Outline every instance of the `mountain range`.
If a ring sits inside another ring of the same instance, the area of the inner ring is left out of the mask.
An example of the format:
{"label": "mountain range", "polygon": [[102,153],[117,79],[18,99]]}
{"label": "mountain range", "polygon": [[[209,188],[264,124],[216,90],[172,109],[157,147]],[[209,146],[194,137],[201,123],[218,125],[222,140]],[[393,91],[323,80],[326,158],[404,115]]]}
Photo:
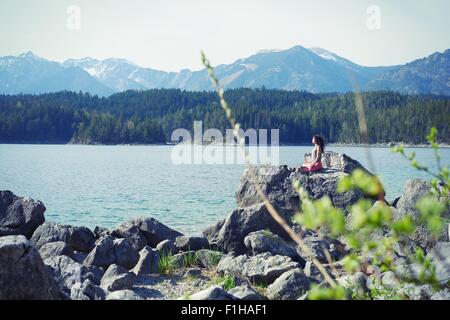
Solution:
{"label": "mountain range", "polygon": [[[258,88],[262,87],[291,90],[306,90],[314,93],[323,92],[346,92],[358,89],[366,91],[390,90],[408,94],[423,94],[450,95],[450,49],[401,65],[373,67],[361,66],[322,48],[305,48],[301,46],[296,46],[286,50],[266,50],[228,64],[219,65],[214,69],[224,88],[236,88],[241,87]],[[139,66],[127,60],[114,58],[99,60],[91,58],[69,59],[61,63],[41,58],[30,51],[16,56],[0,56],[0,93],[5,94],[31,93],[36,94],[66,90],[87,92],[101,96],[106,96],[126,90],[142,90],[154,88],[176,88],[193,91],[212,90],[206,70],[194,71],[184,69],[178,72],[167,72]]]}

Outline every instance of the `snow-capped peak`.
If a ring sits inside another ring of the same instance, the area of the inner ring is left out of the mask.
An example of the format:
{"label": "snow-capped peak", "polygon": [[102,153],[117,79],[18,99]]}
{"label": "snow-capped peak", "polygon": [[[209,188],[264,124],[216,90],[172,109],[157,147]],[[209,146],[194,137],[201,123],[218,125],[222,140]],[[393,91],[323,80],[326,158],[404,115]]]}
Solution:
{"label": "snow-capped peak", "polygon": [[25,52],[19,55],[18,57],[28,59],[41,59],[40,57],[35,54],[31,51],[26,51],[28,52]]}
{"label": "snow-capped peak", "polygon": [[329,60],[337,61],[337,58],[335,54],[319,47],[312,47],[314,48],[309,48],[309,50],[319,56],[324,59]]}

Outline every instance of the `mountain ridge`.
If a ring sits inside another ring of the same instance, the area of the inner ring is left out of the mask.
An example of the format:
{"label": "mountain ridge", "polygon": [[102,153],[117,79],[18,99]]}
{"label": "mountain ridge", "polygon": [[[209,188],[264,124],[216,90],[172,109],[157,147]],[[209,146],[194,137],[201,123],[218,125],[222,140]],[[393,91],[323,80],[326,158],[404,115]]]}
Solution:
{"label": "mountain ridge", "polygon": [[[425,94],[450,95],[450,49],[440,52],[438,51],[426,57],[414,60],[403,65],[385,66],[362,66],[323,48],[316,47],[308,48],[298,45],[285,50],[263,50],[229,64],[216,65],[216,74],[225,88],[237,88],[241,87],[256,88],[264,87],[272,89],[303,90],[315,93],[332,92],[346,92],[358,89],[367,91],[390,90],[408,94]],[[120,58],[109,58],[101,60],[88,57],[77,59],[67,59],[61,63],[48,60],[29,51],[16,56],[8,56],[0,57],[0,93],[6,94],[51,92],[62,90],[84,91],[103,96],[128,90],[141,90],[161,88],[175,88],[192,91],[200,91],[213,89],[205,69],[194,71],[183,69],[178,72],[168,72],[140,66],[128,60]]]}

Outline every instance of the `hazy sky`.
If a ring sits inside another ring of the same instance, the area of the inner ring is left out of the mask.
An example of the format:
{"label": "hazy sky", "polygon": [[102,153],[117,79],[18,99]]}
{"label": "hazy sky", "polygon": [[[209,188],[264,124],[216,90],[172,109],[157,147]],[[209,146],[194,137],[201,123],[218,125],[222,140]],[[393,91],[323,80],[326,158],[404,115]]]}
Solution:
{"label": "hazy sky", "polygon": [[[212,0],[69,0],[0,0],[0,55],[15,55],[30,50],[48,59],[60,61],[88,56],[101,59],[110,57],[125,58],[143,66],[170,71],[177,71],[183,68],[200,69],[200,50],[204,49],[213,64],[229,63],[263,49],[285,49],[295,45],[322,47],[362,65],[390,65],[404,63],[450,47],[450,0],[341,0],[325,1],[275,0],[271,1],[235,0],[218,1]],[[69,5],[77,5],[80,9],[80,29],[71,30],[67,25],[74,16],[67,13]],[[373,4],[380,9],[379,29],[369,28],[366,21],[373,16],[366,11]]]}

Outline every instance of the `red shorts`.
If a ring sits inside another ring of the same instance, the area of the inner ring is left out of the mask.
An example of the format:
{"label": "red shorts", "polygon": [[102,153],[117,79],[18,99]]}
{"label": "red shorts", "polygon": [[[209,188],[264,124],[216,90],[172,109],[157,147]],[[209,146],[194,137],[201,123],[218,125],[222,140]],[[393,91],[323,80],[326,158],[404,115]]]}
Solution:
{"label": "red shorts", "polygon": [[317,171],[323,169],[322,163],[319,161],[314,163],[306,162],[302,165],[302,168],[304,172],[312,172]]}

